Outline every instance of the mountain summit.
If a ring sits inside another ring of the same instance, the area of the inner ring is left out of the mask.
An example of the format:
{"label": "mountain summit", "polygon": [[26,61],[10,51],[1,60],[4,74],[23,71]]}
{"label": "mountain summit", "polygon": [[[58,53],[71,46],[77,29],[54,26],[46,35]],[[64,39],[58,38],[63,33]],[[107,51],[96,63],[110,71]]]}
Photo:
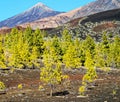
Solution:
{"label": "mountain summit", "polygon": [[39,12],[43,11],[41,12],[46,11],[55,11],[45,5],[42,3],[40,2],[34,5],[34,6],[29,9],[28,10],[28,11],[35,10],[40,10],[37,12]]}
{"label": "mountain summit", "polygon": [[0,23],[0,27],[4,27],[5,26],[9,27],[13,27],[17,25],[29,22],[33,22],[34,21],[42,18],[56,15],[61,13],[62,12],[55,11],[45,5],[40,2],[38,3],[29,9],[22,13],[7,19],[1,22]]}

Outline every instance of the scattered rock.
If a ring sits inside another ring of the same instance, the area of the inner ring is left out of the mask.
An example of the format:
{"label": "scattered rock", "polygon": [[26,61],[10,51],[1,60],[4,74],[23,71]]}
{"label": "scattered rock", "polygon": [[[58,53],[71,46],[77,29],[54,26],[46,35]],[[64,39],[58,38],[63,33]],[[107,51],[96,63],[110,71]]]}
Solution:
{"label": "scattered rock", "polygon": [[2,90],[0,91],[0,95],[6,94],[6,91]]}
{"label": "scattered rock", "polygon": [[88,96],[79,95],[79,96],[76,97],[78,98],[88,98]]}

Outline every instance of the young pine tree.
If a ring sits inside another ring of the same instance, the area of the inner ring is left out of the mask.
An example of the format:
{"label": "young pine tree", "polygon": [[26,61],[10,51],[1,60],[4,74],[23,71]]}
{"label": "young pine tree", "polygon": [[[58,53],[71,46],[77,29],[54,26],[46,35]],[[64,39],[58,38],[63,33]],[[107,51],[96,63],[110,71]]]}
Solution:
{"label": "young pine tree", "polygon": [[[63,81],[62,80],[66,78],[65,75],[63,75],[61,68],[61,64],[59,62],[55,63],[51,63],[50,64],[51,60],[47,61],[49,60],[43,60],[45,61],[44,66],[46,67],[42,68],[41,67],[40,74],[40,80],[41,80],[50,86],[50,96],[52,96],[54,87],[54,85],[59,84]],[[55,67],[52,66],[55,65]]]}
{"label": "young pine tree", "polygon": [[84,94],[84,93],[89,85],[91,85],[91,82],[92,84],[97,77],[96,68],[95,70],[94,59],[93,61],[92,56],[89,50],[87,50],[86,53],[85,68],[86,66],[87,70],[87,71],[85,75],[83,76],[82,81],[82,86],[80,86],[79,90],[81,94],[85,95]]}

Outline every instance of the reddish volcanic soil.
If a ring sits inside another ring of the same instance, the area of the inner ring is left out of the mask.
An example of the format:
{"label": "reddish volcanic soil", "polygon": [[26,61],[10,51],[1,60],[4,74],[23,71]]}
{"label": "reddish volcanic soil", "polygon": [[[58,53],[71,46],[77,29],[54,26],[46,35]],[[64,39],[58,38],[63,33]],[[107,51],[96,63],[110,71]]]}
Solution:
{"label": "reddish volcanic soil", "polygon": [[107,22],[107,23],[99,25],[93,28],[93,31],[97,32],[101,32],[107,29],[119,27],[117,26],[120,26],[111,22]]}
{"label": "reddish volcanic soil", "polygon": [[[81,84],[81,80],[86,70],[82,69],[66,70],[65,73],[70,76],[70,85],[66,84],[66,83],[64,84],[55,86],[52,97],[49,96],[49,90],[50,90],[48,86],[43,84],[39,79],[40,77],[40,71],[37,69],[32,69],[28,70],[24,69],[25,70],[15,70],[14,72],[8,71],[0,71],[0,81],[3,81],[5,84],[7,88],[5,93],[0,92],[0,102],[120,102],[120,70],[113,70],[109,72],[104,72],[99,70],[97,73],[98,73],[98,78],[93,84],[94,87],[88,87],[84,97],[80,97],[78,93],[78,89]],[[42,90],[38,90],[39,85],[43,85],[44,86],[44,89]],[[18,84],[23,84],[23,88],[22,89],[18,89]]]}

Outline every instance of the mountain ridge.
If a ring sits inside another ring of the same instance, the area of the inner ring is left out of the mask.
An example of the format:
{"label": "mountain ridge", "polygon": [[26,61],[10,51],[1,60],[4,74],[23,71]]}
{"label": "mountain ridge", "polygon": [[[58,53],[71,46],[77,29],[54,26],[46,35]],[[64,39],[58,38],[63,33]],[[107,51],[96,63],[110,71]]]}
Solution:
{"label": "mountain ridge", "polygon": [[86,16],[97,13],[109,10],[120,8],[120,0],[97,0],[95,1],[90,3],[84,6],[71,11],[66,13],[62,13],[54,16],[53,17],[49,17],[38,20],[34,21],[36,22],[26,23],[19,26],[21,26],[27,28],[25,27],[29,26],[34,29],[38,29],[36,28],[42,29],[53,28],[63,25],[65,23],[69,22],[69,21],[77,18]]}
{"label": "mountain ridge", "polygon": [[[98,23],[97,26],[96,26],[93,28],[95,32],[99,32],[99,31],[101,32],[102,30],[106,30],[110,28],[115,28],[116,30],[119,26],[120,28],[120,24],[113,23],[116,22],[120,22],[120,8],[118,9],[110,10],[102,12],[101,12],[87,16],[74,19],[66,23],[62,26],[55,28],[50,28],[40,29],[43,30],[48,31],[46,32],[50,35],[60,34],[60,30],[61,31],[66,27],[70,29],[75,29],[75,28],[80,26],[81,25],[85,25],[87,23],[94,23],[94,24]],[[12,28],[4,27],[2,28],[0,28],[0,34],[2,34],[11,33],[9,32],[13,29]],[[25,30],[26,28],[21,26],[17,26],[15,27],[19,30]],[[105,23],[100,23],[103,22]],[[33,30],[35,30],[34,28]]]}

